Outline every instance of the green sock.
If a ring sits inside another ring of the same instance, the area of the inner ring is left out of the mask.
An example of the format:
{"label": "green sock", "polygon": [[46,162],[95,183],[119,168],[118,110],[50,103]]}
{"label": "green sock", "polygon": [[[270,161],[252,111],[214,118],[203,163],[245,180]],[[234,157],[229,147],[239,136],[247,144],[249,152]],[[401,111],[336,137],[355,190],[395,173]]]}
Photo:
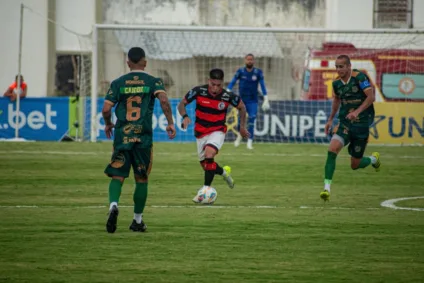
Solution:
{"label": "green sock", "polygon": [[147,198],[148,192],[148,184],[146,183],[136,183],[136,185],[133,197],[134,205],[134,213],[140,214],[143,213],[145,206]]}
{"label": "green sock", "polygon": [[367,157],[363,157],[360,161],[359,167],[357,168],[364,168],[370,165],[371,163],[371,158]]}
{"label": "green sock", "polygon": [[109,186],[109,203],[115,202],[118,203],[121,193],[122,184],[119,180],[115,179],[111,179]]}
{"label": "green sock", "polygon": [[328,154],[325,166],[325,180],[331,181],[333,177],[336,165],[336,162],[337,154],[329,151]]}

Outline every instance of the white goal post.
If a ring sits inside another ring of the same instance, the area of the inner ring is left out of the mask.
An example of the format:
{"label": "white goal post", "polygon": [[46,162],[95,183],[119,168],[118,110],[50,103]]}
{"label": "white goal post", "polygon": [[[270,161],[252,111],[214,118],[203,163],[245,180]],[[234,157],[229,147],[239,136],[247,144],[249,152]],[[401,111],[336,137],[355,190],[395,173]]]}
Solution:
{"label": "white goal post", "polygon": [[[335,30],[319,28],[264,28],[242,27],[140,25],[97,24],[93,26],[92,41],[91,74],[84,74],[91,77],[90,103],[85,103],[84,136],[94,142],[101,139],[102,126],[99,122],[99,111],[98,98],[106,93],[108,84],[117,77],[127,72],[126,62],[126,51],[133,46],[139,46],[145,49],[148,61],[147,72],[163,79],[171,98],[180,99],[192,87],[206,83],[207,73],[210,68],[217,67],[224,69],[226,84],[231,80],[237,69],[244,66],[243,56],[253,52],[256,61],[255,66],[263,70],[272,108],[269,113],[258,112],[255,129],[255,140],[265,142],[328,142],[323,130],[332,96],[331,82],[336,76],[334,66],[336,55],[347,54],[352,58],[352,67],[365,71],[375,86],[376,100],[380,105],[377,109],[381,114],[373,136],[375,143],[386,144],[394,143],[423,144],[424,121],[419,111],[424,106],[424,30],[405,29]],[[158,116],[155,123],[159,128],[162,122]],[[188,141],[185,137],[175,141]],[[230,131],[236,128],[232,125]]]}

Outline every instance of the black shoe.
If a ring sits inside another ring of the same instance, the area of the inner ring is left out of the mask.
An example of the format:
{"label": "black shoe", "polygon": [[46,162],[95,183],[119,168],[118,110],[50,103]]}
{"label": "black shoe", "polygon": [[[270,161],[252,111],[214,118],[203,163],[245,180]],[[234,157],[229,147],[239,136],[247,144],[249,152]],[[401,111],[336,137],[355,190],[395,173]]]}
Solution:
{"label": "black shoe", "polygon": [[106,229],[108,233],[113,233],[116,231],[117,225],[117,220],[119,213],[119,211],[116,205],[114,205],[109,212],[109,216],[106,225]]}
{"label": "black shoe", "polygon": [[142,220],[140,224],[137,223],[136,220],[133,220],[131,225],[130,225],[129,229],[135,232],[145,232],[147,228],[147,226]]}

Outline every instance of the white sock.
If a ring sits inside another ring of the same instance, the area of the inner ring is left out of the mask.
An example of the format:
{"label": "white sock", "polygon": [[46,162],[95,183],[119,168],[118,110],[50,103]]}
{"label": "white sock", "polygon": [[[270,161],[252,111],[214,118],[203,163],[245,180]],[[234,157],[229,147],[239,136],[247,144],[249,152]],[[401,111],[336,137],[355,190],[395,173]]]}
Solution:
{"label": "white sock", "polygon": [[373,156],[369,156],[369,157],[371,160],[371,164],[375,164],[377,162],[377,158]]}
{"label": "white sock", "polygon": [[223,168],[223,174],[222,175],[223,177],[227,177],[227,173]]}
{"label": "white sock", "polygon": [[140,224],[142,220],[142,214],[140,213],[141,214],[135,213],[134,214],[134,219],[138,225],[139,224]]}
{"label": "white sock", "polygon": [[111,201],[109,210],[111,210],[114,205],[117,207],[118,207],[118,203],[116,202],[112,202]]}
{"label": "white sock", "polygon": [[330,188],[331,184],[327,184],[326,182],[324,189],[326,191],[330,192]]}
{"label": "white sock", "polygon": [[251,147],[253,143],[253,139],[248,139],[247,144],[247,145]]}
{"label": "white sock", "polygon": [[330,188],[332,181],[333,180],[325,179],[324,182],[325,185],[324,190],[330,192]]}

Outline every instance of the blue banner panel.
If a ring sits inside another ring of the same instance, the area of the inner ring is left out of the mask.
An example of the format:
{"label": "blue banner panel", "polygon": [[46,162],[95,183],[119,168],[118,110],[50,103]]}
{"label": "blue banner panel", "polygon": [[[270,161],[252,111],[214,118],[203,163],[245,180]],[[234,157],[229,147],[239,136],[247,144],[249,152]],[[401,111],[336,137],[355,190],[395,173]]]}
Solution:
{"label": "blue banner panel", "polygon": [[[255,141],[264,142],[308,142],[325,143],[329,142],[329,137],[325,135],[324,128],[328,117],[331,111],[331,101],[271,101],[271,110],[264,113],[260,108],[257,116],[255,128]],[[182,117],[178,114],[177,107],[180,99],[170,99],[170,101],[176,123],[177,135],[173,141],[180,142],[195,142],[194,133],[195,107],[194,102],[186,106],[187,112],[192,121],[187,130],[182,130],[181,125]],[[153,121],[154,137],[154,141],[158,142],[169,141],[168,137],[165,130],[167,123],[166,119],[161,109],[159,101],[156,101],[154,111]],[[228,111],[227,120],[228,130],[226,141],[234,141],[237,129],[238,112],[234,108]],[[97,125],[98,130],[97,135],[97,140],[106,140],[104,132],[104,122],[101,113],[101,109],[104,102],[104,98],[99,98],[98,102]],[[90,109],[90,101],[87,101],[88,104],[86,109]]]}
{"label": "blue banner panel", "polygon": [[21,100],[19,114],[16,110],[16,102],[12,102],[7,98],[0,98],[0,138],[10,139],[15,137],[15,130],[17,126],[19,130],[19,137],[29,140],[46,141],[58,141],[68,131],[69,121],[69,97],[61,98],[26,98]]}
{"label": "blue banner panel", "polygon": [[[182,117],[178,113],[177,106],[181,99],[170,99],[170,103],[173,111],[174,119],[177,132],[176,138],[171,141],[182,142],[195,142],[194,131],[195,103],[194,102],[190,104],[186,107],[188,115],[192,118],[192,122],[186,131],[181,128]],[[153,142],[159,142],[170,141],[166,132],[167,121],[165,115],[164,115],[160,106],[160,102],[156,99],[153,115],[153,127],[154,131],[153,136]],[[102,116],[101,111],[104,102],[104,98],[98,98],[98,111],[96,116],[97,126],[97,140],[107,140],[104,130],[105,125]],[[91,109],[90,107],[91,101],[87,99],[86,109]],[[90,129],[90,121],[86,121],[85,129]],[[116,122],[116,118],[114,115],[112,121]],[[90,117],[88,114],[86,117]]]}
{"label": "blue banner panel", "polygon": [[270,113],[264,113],[260,111],[256,121],[255,136],[255,141],[272,142],[304,142],[325,143],[330,141],[329,137],[325,134],[324,130],[328,117],[331,112],[331,107],[332,101],[274,101],[270,103],[271,107]]}
{"label": "blue banner panel", "polygon": [[[259,102],[259,110],[256,119],[254,140],[258,142],[303,142],[326,143],[330,140],[325,134],[324,130],[327,119],[331,111],[331,101],[270,101],[271,110],[264,113],[260,108],[261,102]],[[236,111],[230,111],[228,117],[228,128],[227,141],[233,141],[235,137],[237,122]]]}

